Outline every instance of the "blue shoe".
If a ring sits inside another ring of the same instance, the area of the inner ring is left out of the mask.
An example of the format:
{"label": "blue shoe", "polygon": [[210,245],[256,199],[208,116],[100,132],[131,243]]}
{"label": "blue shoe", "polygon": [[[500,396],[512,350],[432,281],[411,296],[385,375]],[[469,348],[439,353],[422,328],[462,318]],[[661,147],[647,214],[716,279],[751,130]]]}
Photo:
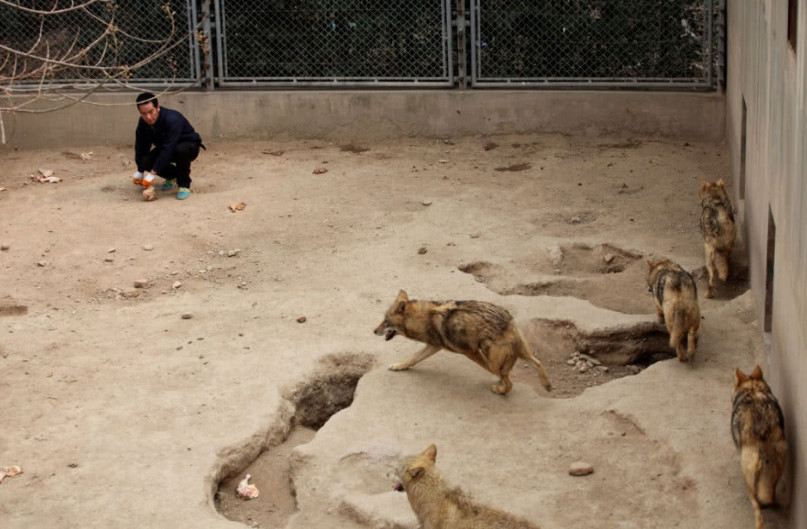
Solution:
{"label": "blue shoe", "polygon": [[172,189],[176,184],[176,183],[175,179],[165,179],[163,183],[160,188],[163,191],[168,191]]}
{"label": "blue shoe", "polygon": [[190,193],[190,192],[189,188],[180,187],[177,194],[176,198],[179,200],[183,200],[189,197]]}

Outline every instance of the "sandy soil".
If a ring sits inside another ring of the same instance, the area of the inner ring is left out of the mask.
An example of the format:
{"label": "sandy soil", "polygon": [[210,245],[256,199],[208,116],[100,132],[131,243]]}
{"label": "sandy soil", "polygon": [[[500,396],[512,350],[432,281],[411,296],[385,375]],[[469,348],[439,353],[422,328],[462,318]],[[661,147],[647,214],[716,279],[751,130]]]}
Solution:
{"label": "sandy soil", "polygon": [[[0,353],[3,432],[0,438],[0,466],[21,465],[25,473],[0,483],[0,524],[4,527],[239,527],[238,521],[257,527],[416,527],[405,496],[391,492],[390,469],[400,457],[438,443],[438,465],[450,480],[483,501],[527,517],[545,528],[752,527],[753,516],[729,433],[730,393],[735,365],[749,370],[763,359],[740,240],[731,277],[712,300],[700,299],[704,318],[695,363],[679,364],[667,346],[644,281],[647,257],[667,255],[694,272],[705,290],[697,192],[701,180],[729,179],[724,145],[685,140],[523,135],[427,139],[356,145],[315,141],[209,142],[193,168],[192,197],[182,202],[167,192],[146,203],[130,180],[132,147],[89,146],[72,151],[0,151]],[[510,309],[556,388],[548,395],[526,363],[516,367],[514,392],[502,398],[487,391],[494,378],[460,356],[441,353],[404,374],[384,369],[420,347],[402,337],[388,343],[370,333],[400,288],[421,299],[485,299]],[[262,494],[248,503],[234,498],[234,486],[249,471]],[[575,351],[590,355],[605,367],[581,371],[568,362]],[[581,458],[595,466],[591,477],[570,478],[568,466]],[[765,511],[768,527],[786,529],[786,508]],[[29,177],[40,169],[53,171],[60,183],[38,183]]]}

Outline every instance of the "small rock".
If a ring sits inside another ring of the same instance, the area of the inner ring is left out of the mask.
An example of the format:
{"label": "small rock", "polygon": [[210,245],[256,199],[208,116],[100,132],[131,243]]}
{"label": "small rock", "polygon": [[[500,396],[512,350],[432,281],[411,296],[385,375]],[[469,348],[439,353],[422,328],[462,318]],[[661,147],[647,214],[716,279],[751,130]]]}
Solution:
{"label": "small rock", "polygon": [[238,249],[232,249],[234,250],[229,250],[227,253],[227,257],[233,257],[237,256],[240,252],[242,250]]}
{"label": "small rock", "polygon": [[134,281],[134,287],[140,289],[146,288],[148,285],[148,280],[146,279],[138,279]]}
{"label": "small rock", "polygon": [[477,232],[470,234],[470,238],[472,239],[476,239],[480,237],[481,235],[481,233]]}
{"label": "small rock", "polygon": [[181,316],[181,318],[187,320],[192,318],[193,317],[191,313],[183,313]]}
{"label": "small rock", "polygon": [[603,259],[605,263],[609,264],[615,259],[615,255],[610,253],[604,256]]}
{"label": "small rock", "polygon": [[627,370],[632,374],[635,375],[641,372],[641,367],[637,365],[631,365],[633,364],[626,366]]}
{"label": "small rock", "polygon": [[427,253],[427,248],[425,247],[420,247],[417,254],[422,255]]}
{"label": "small rock", "polygon": [[299,323],[303,323],[307,321],[307,319],[305,316],[301,316],[296,319],[296,321]]}
{"label": "small rock", "polygon": [[7,251],[10,249],[10,245],[8,244],[0,244],[0,251]]}
{"label": "small rock", "polygon": [[425,199],[427,200],[423,200],[422,203],[423,206],[429,206],[433,203],[432,200],[431,200]]}
{"label": "small rock", "polygon": [[42,176],[43,177],[48,178],[46,177],[51,177],[54,173],[54,171],[49,169],[41,169],[42,168],[38,169],[38,171]]}
{"label": "small rock", "polygon": [[576,360],[574,358],[570,358],[567,362],[568,365],[572,366],[576,365]]}
{"label": "small rock", "polygon": [[181,287],[182,285],[182,283],[178,280],[172,284],[172,289],[177,289]]}
{"label": "small rock", "polygon": [[313,170],[313,174],[323,174],[327,172],[328,171],[327,169],[322,167],[318,167]]}
{"label": "small rock", "polygon": [[569,474],[572,476],[585,476],[593,473],[594,471],[593,466],[585,462],[581,461],[576,462],[572,463],[569,469]]}
{"label": "small rock", "polygon": [[579,361],[576,365],[577,370],[582,373],[584,373],[590,369],[590,366],[584,361]]}
{"label": "small rock", "polygon": [[559,266],[563,259],[563,253],[562,249],[558,246],[554,246],[547,248],[547,252],[551,261],[555,266]]}
{"label": "small rock", "polygon": [[113,247],[113,248],[108,249],[107,253],[114,253],[116,252],[116,248]]}
{"label": "small rock", "polygon": [[144,245],[143,246],[143,250],[146,251],[152,251],[154,247],[152,244],[146,244]]}
{"label": "small rock", "polygon": [[111,256],[106,256],[104,260],[106,262],[114,262],[114,258]]}
{"label": "small rock", "polygon": [[594,365],[601,365],[601,362],[595,358],[592,357],[586,354],[585,354],[580,353],[579,357],[588,363]]}
{"label": "small rock", "polygon": [[579,224],[582,222],[582,218],[579,216],[574,216],[568,221],[572,224]]}
{"label": "small rock", "polygon": [[139,297],[141,291],[135,288],[126,288],[121,294],[124,298],[129,299]]}
{"label": "small rock", "polygon": [[47,266],[47,262],[43,260],[36,263],[38,267],[43,267]]}

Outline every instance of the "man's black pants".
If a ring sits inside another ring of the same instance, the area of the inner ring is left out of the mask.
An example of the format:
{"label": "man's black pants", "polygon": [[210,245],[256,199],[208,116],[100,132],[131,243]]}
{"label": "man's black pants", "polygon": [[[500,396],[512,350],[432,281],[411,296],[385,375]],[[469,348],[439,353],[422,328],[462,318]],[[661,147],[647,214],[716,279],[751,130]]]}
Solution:
{"label": "man's black pants", "polygon": [[[176,179],[178,187],[190,188],[191,182],[190,172],[191,164],[198,156],[200,148],[199,144],[195,142],[181,142],[176,145],[173,158],[168,166],[159,176],[167,180]],[[159,148],[154,147],[146,156],[143,165],[147,170],[151,170],[156,159],[160,152]]]}

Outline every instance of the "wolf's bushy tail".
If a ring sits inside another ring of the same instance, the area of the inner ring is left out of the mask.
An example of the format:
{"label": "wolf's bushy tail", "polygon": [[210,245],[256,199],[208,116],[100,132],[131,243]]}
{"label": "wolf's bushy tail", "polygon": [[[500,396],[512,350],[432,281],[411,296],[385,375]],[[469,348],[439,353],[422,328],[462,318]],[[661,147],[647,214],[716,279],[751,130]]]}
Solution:
{"label": "wolf's bushy tail", "polygon": [[725,250],[716,250],[714,253],[714,261],[717,274],[721,281],[725,281],[728,277],[729,269],[729,257]]}
{"label": "wolf's bushy tail", "polygon": [[524,359],[532,362],[538,371],[539,378],[544,388],[548,391],[552,391],[552,386],[547,376],[545,369],[539,360],[534,356],[522,336],[517,341],[516,348],[519,356]]}

